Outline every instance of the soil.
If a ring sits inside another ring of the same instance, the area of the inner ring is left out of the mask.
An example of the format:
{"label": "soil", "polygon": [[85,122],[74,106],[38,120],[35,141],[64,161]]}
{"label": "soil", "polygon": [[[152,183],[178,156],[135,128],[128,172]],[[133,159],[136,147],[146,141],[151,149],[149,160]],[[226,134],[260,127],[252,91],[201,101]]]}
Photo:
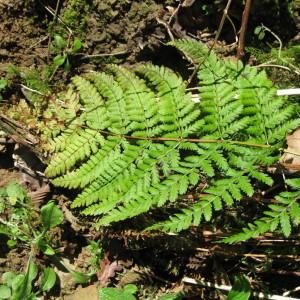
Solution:
{"label": "soil", "polygon": [[24,67],[39,67],[46,63],[45,59],[47,56],[47,49],[40,44],[41,39],[47,35],[47,30],[43,22],[47,16],[41,9],[40,5],[36,4],[39,1],[18,1],[2,0],[0,4],[0,69],[2,72],[7,65],[13,64]]}
{"label": "soil", "polygon": [[[177,1],[160,1],[148,0],[143,2],[126,0],[118,1],[111,0],[87,1],[87,8],[81,13],[86,15],[76,16],[86,20],[84,25],[68,26],[63,20],[53,25],[53,12],[56,8],[52,1],[41,1],[29,0],[23,1],[1,0],[0,5],[0,70],[2,77],[7,66],[12,64],[21,67],[41,70],[51,63],[50,57],[53,53],[49,44],[49,30],[66,33],[69,29],[76,36],[82,39],[84,46],[82,53],[76,57],[76,68],[71,71],[80,73],[91,69],[100,68],[106,63],[113,62],[132,64],[142,61],[149,61],[160,64],[174,65],[173,61],[179,61],[175,51],[165,45],[171,38],[182,38],[193,37],[205,42],[212,38],[218,26],[226,1],[217,1],[221,4],[212,5],[208,10],[206,0],[203,5],[197,1],[190,1],[191,5],[182,6],[174,15],[178,6]],[[277,12],[279,22],[268,22],[268,14],[273,14],[255,4],[253,5],[249,32],[263,21],[265,25],[277,32],[284,40],[288,40],[296,36],[299,19],[295,13],[295,18],[287,17],[287,7],[283,4]],[[242,5],[235,3],[230,11],[230,18],[238,31],[241,18]],[[229,44],[235,41],[234,31],[231,25],[226,22],[221,39]],[[58,15],[63,17],[70,6],[67,1],[59,1]],[[282,26],[281,22],[285,22],[285,26]],[[83,6],[78,5],[77,9]],[[57,79],[62,75],[58,74]]]}
{"label": "soil", "polygon": [[[0,0],[0,78],[9,78],[9,87],[2,93],[4,101],[0,106],[4,113],[12,106],[28,100],[22,86],[29,71],[36,71],[47,83],[45,98],[64,89],[73,75],[93,70],[102,70],[107,63],[114,63],[132,65],[150,62],[171,67],[182,74],[183,67],[189,64],[177,51],[166,45],[171,39],[186,38],[194,38],[212,45],[225,6],[228,1],[181,1],[182,7],[178,7],[179,1],[147,0],[143,1],[127,0],[64,0],[58,1],[42,0]],[[284,281],[287,288],[300,277],[298,267],[288,258],[278,260],[277,265],[269,268],[267,262],[254,256],[242,259],[244,253],[259,253],[268,249],[267,242],[255,245],[249,244],[243,248],[237,249],[230,247],[223,249],[214,243],[219,232],[213,229],[201,230],[194,228],[175,237],[163,234],[140,233],[138,226],[133,226],[134,222],[138,223],[140,219],[122,223],[113,228],[97,232],[91,230],[91,225],[87,219],[78,219],[68,208],[68,200],[73,197],[65,191],[45,191],[41,202],[53,197],[57,199],[68,220],[54,234],[54,242],[61,251],[61,256],[82,272],[88,272],[90,267],[83,263],[91,257],[87,250],[88,240],[101,241],[105,256],[100,262],[101,267],[94,281],[103,286],[114,285],[121,287],[129,283],[136,283],[145,290],[146,297],[140,299],[152,299],[167,292],[176,292],[183,287],[181,280],[184,276],[213,281],[217,278],[224,284],[230,284],[229,277],[245,270],[250,273],[253,271],[251,264],[255,265],[255,274],[268,283],[268,288],[273,291],[279,291],[278,282]],[[300,17],[300,4],[294,7],[293,18],[288,13],[286,1],[271,9],[268,1],[261,7],[259,1],[254,1],[248,32],[247,41],[250,46],[259,42],[253,38],[253,29],[263,22],[281,37],[285,45],[299,41]],[[226,22],[219,40],[215,47],[224,56],[235,56],[235,32],[239,30],[243,6],[237,1],[232,7],[229,13],[232,22]],[[53,34],[61,34],[65,39],[78,37],[82,42],[83,48],[71,57],[72,68],[68,71],[53,66],[53,59],[57,53],[53,46]],[[0,187],[4,186],[12,179],[22,183],[25,173],[24,169],[15,167],[14,148],[21,141],[17,139],[0,150]],[[6,245],[6,240],[0,239],[0,274],[11,269],[21,272],[25,269],[27,258],[26,251],[10,250]],[[74,292],[86,287],[76,285],[65,272],[60,270],[61,289],[54,291],[51,299],[82,299],[84,292]],[[225,299],[222,295],[210,289],[187,285],[189,299],[210,299]],[[28,192],[35,192],[49,183],[43,178],[39,178],[42,182],[39,186],[27,185]],[[38,260],[42,268],[53,262],[40,256]],[[20,127],[30,128],[29,124],[19,118]],[[276,73],[273,79],[279,82],[283,73]],[[8,71],[8,66],[18,67],[18,71]],[[24,119],[28,119],[33,110],[28,110]],[[283,273],[271,275],[279,268]],[[298,243],[292,250],[299,251]],[[279,241],[277,252],[282,251]],[[38,156],[45,162],[47,158]],[[273,22],[275,12],[277,21]],[[191,75],[183,73],[184,78]],[[293,80],[300,80],[297,75]]]}

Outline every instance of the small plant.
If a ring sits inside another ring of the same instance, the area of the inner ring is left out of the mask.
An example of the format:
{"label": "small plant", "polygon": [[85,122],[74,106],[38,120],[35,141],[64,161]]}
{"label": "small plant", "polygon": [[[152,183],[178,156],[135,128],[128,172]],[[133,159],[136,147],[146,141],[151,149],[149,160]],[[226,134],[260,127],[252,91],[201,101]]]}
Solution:
{"label": "small plant", "polygon": [[50,65],[45,67],[41,70],[35,69],[29,69],[31,70],[25,69],[24,71],[20,71],[20,77],[22,92],[30,106],[34,108],[38,108],[45,107],[46,102],[44,96],[49,95],[50,89],[50,80],[49,80],[55,66]]}
{"label": "small plant", "polygon": [[258,38],[260,40],[264,39],[265,35],[265,31],[266,31],[264,27],[262,26],[257,26],[254,31],[254,33]]}
{"label": "small plant", "polygon": [[[6,218],[2,217],[0,219],[0,234],[3,234],[9,237],[7,243],[9,247],[15,247],[18,241],[22,242],[33,251],[37,248],[47,255],[55,255],[55,250],[50,246],[51,242],[51,238],[50,229],[51,229],[57,226],[63,221],[64,217],[62,211],[57,207],[53,201],[49,202],[41,208],[39,218],[37,210],[35,211],[30,199],[27,195],[25,190],[21,186],[15,182],[11,182],[7,187],[0,189],[0,213],[7,216]],[[40,225],[35,225],[38,217]]]}
{"label": "small plant", "polygon": [[58,67],[62,66],[67,72],[71,69],[71,65],[72,57],[82,49],[82,44],[80,40],[81,39],[75,38],[70,46],[70,40],[66,41],[61,35],[56,34],[54,37],[54,51],[59,54],[54,57],[53,61],[54,65]]}
{"label": "small plant", "polygon": [[[253,51],[260,55],[257,56],[263,58],[263,62],[267,67],[270,63],[274,68],[274,64],[287,67],[286,69],[294,73],[299,76],[300,74],[300,49],[299,45],[292,45],[284,50],[283,44],[279,36],[272,31],[267,27],[262,24],[262,25],[255,27],[254,33],[258,38],[260,40],[264,40],[266,33],[271,34],[277,41],[279,45],[278,49],[271,48],[271,53],[265,53],[259,50]],[[249,48],[249,49],[251,53],[251,48]]]}
{"label": "small plant", "polygon": [[13,65],[9,65],[3,70],[6,76],[1,77],[0,80],[0,100],[4,99],[3,98],[3,93],[7,92],[10,89],[14,82],[16,78],[20,77],[20,69],[17,67]]}
{"label": "small plant", "polygon": [[[10,289],[12,299],[19,300],[18,296],[13,297],[13,295],[23,295],[29,297],[24,299],[36,299],[31,292],[31,284],[37,275],[37,269],[32,260],[40,251],[46,255],[53,257],[56,253],[55,249],[51,246],[52,240],[51,230],[61,224],[64,219],[62,211],[55,205],[54,201],[50,201],[39,210],[35,210],[31,203],[31,199],[27,196],[26,192],[17,182],[12,182],[5,187],[0,189],[0,215],[7,217],[0,217],[0,234],[6,235],[9,239],[6,244],[11,248],[18,247],[24,247],[29,249],[29,258],[27,270],[25,275],[16,275],[10,272],[3,276],[3,280],[7,284],[4,286],[0,286],[0,290],[6,295]],[[50,290],[54,284],[56,276],[52,268],[46,268],[43,273],[41,279],[41,290],[46,291]],[[88,275],[74,270],[59,260],[59,261],[72,276],[76,283],[85,283],[89,281],[97,270],[92,270]],[[92,252],[95,256],[95,260],[100,256],[101,250],[100,245],[95,242],[91,244]],[[6,299],[1,297],[0,293],[0,299]]]}
{"label": "small plant", "polygon": [[38,289],[33,288],[33,282],[37,280],[38,274],[39,273],[36,264],[34,264],[30,256],[27,266],[25,274],[16,274],[12,272],[7,272],[2,275],[2,281],[4,284],[0,286],[0,299],[21,300],[36,300],[42,293],[50,291],[52,289],[56,282],[57,277],[55,272],[52,268],[48,267],[44,269],[42,273],[39,277],[40,279],[40,283]]}
{"label": "small plant", "polygon": [[24,68],[18,67],[14,65],[9,65],[4,69],[5,75],[4,77],[0,79],[0,97],[2,92],[11,92],[16,87],[20,88],[24,96],[30,107],[35,108],[39,108],[45,104],[45,100],[44,96],[49,94],[50,89],[49,80],[50,75],[53,73],[54,66],[52,65],[46,66],[42,68]]}
{"label": "small plant", "polygon": [[100,260],[103,259],[104,255],[103,250],[100,244],[100,241],[89,241],[88,249],[92,255],[92,258],[88,261],[88,265],[89,265],[98,270],[100,266]]}
{"label": "small plant", "polygon": [[[32,236],[31,231],[32,218],[33,219],[33,215],[30,210],[32,206],[30,199],[26,196],[26,192],[20,185],[15,182],[11,182],[10,184],[5,187],[0,189],[0,211],[1,215],[0,222],[0,233],[5,235],[11,238],[7,241],[8,246],[12,247],[16,244],[18,240],[24,242],[29,242]],[[8,216],[9,217],[4,218],[6,211]]]}

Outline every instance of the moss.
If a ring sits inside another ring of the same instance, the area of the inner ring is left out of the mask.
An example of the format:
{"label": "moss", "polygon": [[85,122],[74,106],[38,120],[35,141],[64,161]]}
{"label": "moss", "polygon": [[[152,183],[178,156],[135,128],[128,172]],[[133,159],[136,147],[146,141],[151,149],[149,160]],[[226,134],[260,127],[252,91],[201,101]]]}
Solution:
{"label": "moss", "polygon": [[128,14],[128,18],[131,19],[133,19],[147,16],[150,12],[151,13],[157,9],[157,6],[153,5],[149,5],[146,3],[141,3],[133,2],[131,6],[131,8]]}
{"label": "moss", "polygon": [[65,24],[73,31],[75,36],[83,37],[84,34],[88,23],[88,14],[90,10],[90,6],[87,2],[86,0],[69,0],[66,5],[62,12],[61,17]]}

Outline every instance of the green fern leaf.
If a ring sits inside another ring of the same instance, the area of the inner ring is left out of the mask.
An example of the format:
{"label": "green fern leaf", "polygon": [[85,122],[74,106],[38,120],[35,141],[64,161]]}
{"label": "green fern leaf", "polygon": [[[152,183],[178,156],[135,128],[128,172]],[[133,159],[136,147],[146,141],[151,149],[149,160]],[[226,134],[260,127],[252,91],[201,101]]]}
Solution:
{"label": "green fern leaf", "polygon": [[288,237],[289,236],[291,232],[291,228],[290,219],[288,213],[284,211],[280,215],[280,223],[284,236]]}
{"label": "green fern leaf", "polygon": [[[253,186],[260,182],[271,186],[273,181],[266,171],[266,167],[276,162],[286,134],[300,125],[299,119],[293,119],[294,108],[286,103],[286,98],[277,98],[276,91],[266,74],[241,63],[221,59],[201,43],[189,40],[180,40],[170,43],[185,53],[188,58],[198,65],[199,93],[200,103],[194,103],[183,79],[170,69],[147,64],[132,71],[115,65],[108,66],[107,70],[109,74],[93,72],[83,77],[77,76],[73,78],[68,94],[81,104],[80,116],[70,122],[62,133],[54,139],[54,156],[45,172],[56,186],[81,189],[80,193],[71,204],[72,208],[80,208],[85,215],[98,216],[97,226],[104,226],[145,213],[156,207],[164,206],[171,202],[177,212],[164,222],[155,224],[151,227],[176,232],[212,219],[214,211],[221,211],[228,206],[236,205],[246,195],[250,198],[254,192]],[[242,232],[226,240],[232,242],[252,238],[271,230],[281,230],[286,235],[290,234],[292,224],[299,224],[298,181],[291,181],[290,186],[294,191],[280,194],[276,199],[278,203],[269,206],[262,216]],[[199,183],[207,185],[200,197],[194,204],[185,203],[185,209],[179,211],[178,199]]]}
{"label": "green fern leaf", "polygon": [[294,202],[295,203],[292,203],[290,207],[290,212],[289,210],[291,219],[292,220],[294,225],[296,226],[300,224],[300,209],[299,204]]}

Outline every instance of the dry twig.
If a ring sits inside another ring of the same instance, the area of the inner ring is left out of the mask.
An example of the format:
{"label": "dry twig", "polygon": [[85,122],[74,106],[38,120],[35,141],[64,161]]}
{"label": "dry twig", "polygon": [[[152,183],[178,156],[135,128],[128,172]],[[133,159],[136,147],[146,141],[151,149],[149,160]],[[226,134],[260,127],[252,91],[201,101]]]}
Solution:
{"label": "dry twig", "polygon": [[244,57],[245,53],[244,54],[245,42],[245,36],[247,28],[248,21],[250,13],[251,8],[252,0],[246,0],[245,8],[244,9],[243,13],[241,26],[240,30],[238,46],[237,51],[237,58],[240,59]]}

